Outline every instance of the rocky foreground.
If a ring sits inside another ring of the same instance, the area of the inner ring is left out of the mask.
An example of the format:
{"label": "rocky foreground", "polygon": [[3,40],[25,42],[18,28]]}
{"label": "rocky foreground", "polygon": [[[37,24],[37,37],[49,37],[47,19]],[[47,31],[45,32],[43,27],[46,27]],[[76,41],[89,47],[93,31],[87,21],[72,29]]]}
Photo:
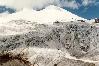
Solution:
{"label": "rocky foreground", "polygon": [[[98,28],[85,22],[57,22],[59,21],[55,22],[54,21],[53,25],[39,24],[29,24],[31,27],[23,28],[22,27],[23,31],[29,30],[29,31],[22,33],[20,33],[21,31],[20,25],[24,25],[27,26],[28,24],[28,23],[22,22],[22,24],[17,23],[19,22],[15,22],[16,25],[18,25],[20,31],[18,34],[6,35],[2,35],[0,32],[0,66],[99,66],[99,33]],[[2,27],[3,29],[4,31],[4,27]],[[18,31],[19,30],[15,31],[18,32]],[[2,33],[4,33],[3,31]],[[13,30],[12,31],[13,33]]]}

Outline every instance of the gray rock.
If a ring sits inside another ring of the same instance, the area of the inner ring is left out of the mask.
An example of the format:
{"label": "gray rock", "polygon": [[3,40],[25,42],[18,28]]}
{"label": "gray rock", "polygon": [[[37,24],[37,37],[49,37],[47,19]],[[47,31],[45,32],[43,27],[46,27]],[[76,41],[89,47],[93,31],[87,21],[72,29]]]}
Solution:
{"label": "gray rock", "polygon": [[98,36],[97,36],[98,34],[97,29],[95,27],[88,24],[84,22],[85,23],[79,22],[80,23],[76,22],[70,22],[64,23],[64,22],[62,23],[58,22],[60,23],[55,23],[51,26],[52,25],[37,24],[34,29],[35,31],[28,32],[30,33],[16,35],[4,36],[0,38],[0,51],[5,51],[12,50],[16,48],[21,46],[22,47],[27,47],[31,46],[32,47],[34,46],[42,48],[42,47],[45,48],[55,48],[59,50],[63,49],[62,48],[66,49],[66,51],[68,51],[71,55],[80,58],[78,57],[82,57],[89,52],[90,52],[94,49],[97,48],[99,43],[98,44],[99,39],[98,41]]}
{"label": "gray rock", "polygon": [[[64,52],[68,52],[70,55],[75,57],[78,58],[88,57],[89,59],[93,54],[93,57],[97,55],[95,54],[99,55],[99,51],[97,50],[96,52],[95,48],[96,50],[99,46],[99,32],[97,28],[96,27],[86,23],[87,22],[60,22],[57,22],[53,23],[53,25],[37,24],[36,23],[35,28],[32,28],[34,29],[26,33],[22,34],[11,35],[5,36],[1,36],[0,39],[0,53],[2,53],[6,51],[10,51],[20,47],[21,48],[36,47],[40,48],[44,48],[55,49],[60,50]],[[81,66],[79,65],[84,66],[96,66],[93,64],[91,65],[90,63],[86,63],[81,61],[74,60],[66,58],[65,60],[64,60],[56,66],[63,66],[69,63],[69,65],[67,66],[78,66],[76,65]],[[69,60],[66,60],[67,59]]]}

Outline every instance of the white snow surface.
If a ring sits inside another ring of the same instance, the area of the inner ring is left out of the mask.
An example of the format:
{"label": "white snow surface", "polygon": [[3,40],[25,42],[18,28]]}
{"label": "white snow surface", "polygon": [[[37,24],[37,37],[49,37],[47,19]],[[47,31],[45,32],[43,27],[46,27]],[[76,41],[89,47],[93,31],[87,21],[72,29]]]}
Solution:
{"label": "white snow surface", "polygon": [[19,11],[15,13],[9,15],[5,17],[1,17],[0,20],[1,21],[3,22],[0,22],[0,23],[4,23],[10,21],[11,20],[18,19],[22,18],[21,19],[29,20],[35,22],[49,24],[51,24],[56,21],[65,21],[65,22],[69,21],[82,20],[87,20],[85,19],[80,17],[74,14],[73,14],[70,12],[66,10],[56,6],[52,5],[49,6],[42,10],[38,11],[33,10],[28,8],[25,8],[21,11]]}

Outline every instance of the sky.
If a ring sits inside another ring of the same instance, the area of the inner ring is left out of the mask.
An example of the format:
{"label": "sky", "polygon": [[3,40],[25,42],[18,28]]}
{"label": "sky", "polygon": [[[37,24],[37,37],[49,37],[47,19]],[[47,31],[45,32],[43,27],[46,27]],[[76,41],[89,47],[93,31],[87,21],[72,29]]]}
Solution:
{"label": "sky", "polygon": [[11,14],[12,13],[22,10],[24,8],[31,8],[37,10],[41,10],[46,7],[50,5],[54,5],[65,9],[81,17],[88,19],[99,18],[99,0],[0,0],[0,13],[2,13],[6,12]]}

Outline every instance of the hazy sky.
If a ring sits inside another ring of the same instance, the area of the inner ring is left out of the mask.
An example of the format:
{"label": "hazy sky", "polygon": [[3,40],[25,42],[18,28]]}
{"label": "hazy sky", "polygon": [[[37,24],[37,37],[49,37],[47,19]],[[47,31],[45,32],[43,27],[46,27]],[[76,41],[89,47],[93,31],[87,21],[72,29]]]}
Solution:
{"label": "hazy sky", "polygon": [[4,12],[8,12],[7,11],[11,13],[16,12],[14,11],[22,10],[24,8],[31,8],[37,10],[43,9],[44,8],[49,5],[55,5],[63,8],[72,12],[73,13],[85,18],[89,19],[94,18],[99,18],[99,0],[0,0],[0,13]]}

